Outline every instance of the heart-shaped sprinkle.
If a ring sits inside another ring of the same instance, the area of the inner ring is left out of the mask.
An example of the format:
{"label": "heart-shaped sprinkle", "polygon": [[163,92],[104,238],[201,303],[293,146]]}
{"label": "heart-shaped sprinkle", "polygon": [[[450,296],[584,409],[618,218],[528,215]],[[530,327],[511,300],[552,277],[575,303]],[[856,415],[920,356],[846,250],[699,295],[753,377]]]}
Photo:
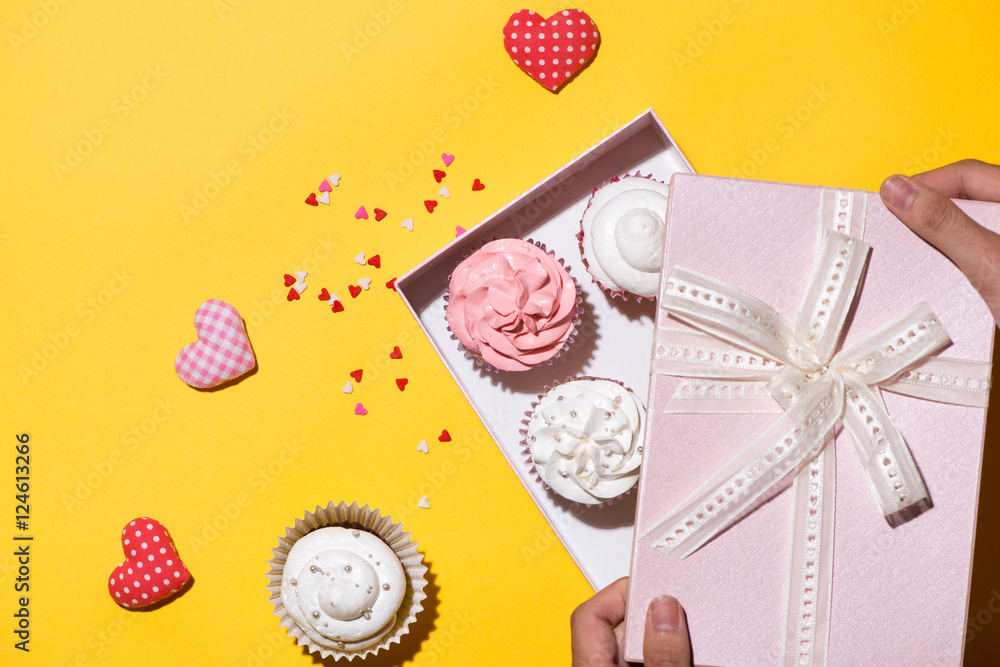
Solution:
{"label": "heart-shaped sprinkle", "polygon": [[293,287],[289,291],[286,297],[287,300],[290,301],[299,300],[300,298],[299,292]]}
{"label": "heart-shaped sprinkle", "polygon": [[430,507],[430,506],[427,496],[423,496],[418,503],[418,507],[425,509],[431,508]]}
{"label": "heart-shaped sprinkle", "polygon": [[344,307],[340,300],[334,300],[332,306],[332,312],[336,313],[344,311]]}
{"label": "heart-shaped sprinkle", "polygon": [[455,234],[456,238],[460,236],[465,233],[466,233],[466,229],[460,226],[456,226],[455,228],[456,232]]}
{"label": "heart-shaped sprinkle", "polygon": [[393,350],[389,355],[390,358],[395,359],[402,359],[402,355],[399,346],[394,346]]}
{"label": "heart-shaped sprinkle", "polygon": [[295,277],[289,274],[284,274],[284,286],[291,287],[296,281]]}
{"label": "heart-shaped sprinkle", "polygon": [[301,282],[297,282],[293,284],[293,289],[297,291],[300,294],[308,287],[306,283]]}
{"label": "heart-shaped sprinkle", "polygon": [[310,195],[306,198],[305,203],[314,206],[318,206],[317,198],[315,193],[310,193]]}
{"label": "heart-shaped sprinkle", "polygon": [[400,391],[404,391],[406,386],[408,382],[408,378],[396,378],[395,382]]}
{"label": "heart-shaped sprinkle", "polygon": [[413,218],[408,218],[400,223],[400,226],[412,232],[413,230]]}
{"label": "heart-shaped sprinkle", "polygon": [[376,268],[380,268],[380,255],[377,254],[368,259],[367,264],[372,266]]}
{"label": "heart-shaped sprinkle", "polygon": [[417,450],[423,452],[423,453],[427,453],[429,452],[429,448],[426,440],[422,440],[417,446]]}
{"label": "heart-shaped sprinkle", "polygon": [[386,287],[389,289],[393,289],[391,290],[396,291],[395,283],[397,279],[398,278],[394,278],[386,282]]}
{"label": "heart-shaped sprinkle", "polygon": [[351,394],[353,391],[353,385],[349,380],[342,388],[342,392],[347,394]]}
{"label": "heart-shaped sprinkle", "polygon": [[329,193],[324,193],[318,197],[317,201],[326,205],[330,205],[330,197]]}
{"label": "heart-shaped sprinkle", "polygon": [[333,174],[326,179],[335,187],[339,186],[339,183],[341,178],[341,174]]}
{"label": "heart-shaped sprinkle", "polygon": [[366,264],[366,260],[364,252],[360,252],[355,256],[354,261],[358,264],[363,266]]}
{"label": "heart-shaped sprinkle", "polygon": [[148,517],[139,517],[129,523],[122,531],[122,545],[126,559],[113,570],[108,586],[112,599],[120,606],[131,609],[143,608],[165,599],[183,588],[190,579],[190,573],[180,558],[173,541],[165,527],[157,521]]}
{"label": "heart-shaped sprinkle", "polygon": [[332,191],[332,187],[328,179],[324,179],[319,186],[318,190],[322,193],[327,193]]}
{"label": "heart-shaped sprinkle", "polygon": [[353,285],[349,285],[348,288],[352,298],[356,298],[362,291],[361,287]]}
{"label": "heart-shaped sprinkle", "polygon": [[441,442],[451,442],[451,437],[448,431],[445,428],[437,439]]}
{"label": "heart-shaped sprinkle", "polygon": [[356,382],[360,383],[363,375],[363,369],[359,369],[348,373]]}
{"label": "heart-shaped sprinkle", "polygon": [[443,162],[446,167],[450,167],[456,156],[445,153],[442,153],[441,157]]}
{"label": "heart-shaped sprinkle", "polygon": [[433,169],[433,175],[437,183],[440,183],[447,174],[443,170]]}
{"label": "heart-shaped sprinkle", "polygon": [[304,281],[308,274],[308,272],[306,271],[297,271],[296,270],[295,275],[299,282]]}
{"label": "heart-shaped sprinkle", "polygon": [[329,292],[324,286],[321,291],[318,297],[320,301],[328,301],[332,298]]}
{"label": "heart-shaped sprinkle", "polygon": [[514,63],[544,87],[554,93],[588,63],[595,53],[599,42],[599,33],[591,18],[584,12],[578,9],[569,9],[557,13],[545,20],[531,10],[521,10],[511,15],[503,30],[504,46]]}
{"label": "heart-shaped sprinkle", "polygon": [[373,211],[375,216],[375,221],[380,221],[386,217],[387,213],[383,210],[379,208],[375,208]]}
{"label": "heart-shaped sprinkle", "polygon": [[[327,301],[328,305],[334,306],[335,304],[340,303],[339,296],[334,293],[329,293],[329,298]],[[342,310],[342,305],[341,308]],[[336,312],[338,311],[333,311]]]}
{"label": "heart-shaped sprinkle", "polygon": [[358,403],[355,408],[354,413],[359,416],[364,416],[368,414],[368,410],[364,408],[363,403]]}
{"label": "heart-shaped sprinkle", "polygon": [[371,282],[371,278],[364,278],[357,281],[362,288],[367,291],[370,287]]}
{"label": "heart-shaped sprinkle", "polygon": [[368,219],[368,214],[364,206],[361,206],[355,214],[355,219]]}
{"label": "heart-shaped sprinkle", "polygon": [[478,177],[476,178],[472,186],[472,191],[479,191],[484,190],[485,186]]}
{"label": "heart-shaped sprinkle", "polygon": [[438,191],[438,195],[443,197],[446,198],[450,198],[450,192],[447,186],[442,186],[442,188]]}
{"label": "heart-shaped sprinkle", "polygon": [[428,213],[432,213],[434,209],[437,205],[437,202],[433,200],[425,200],[424,203],[426,209],[427,209]]}

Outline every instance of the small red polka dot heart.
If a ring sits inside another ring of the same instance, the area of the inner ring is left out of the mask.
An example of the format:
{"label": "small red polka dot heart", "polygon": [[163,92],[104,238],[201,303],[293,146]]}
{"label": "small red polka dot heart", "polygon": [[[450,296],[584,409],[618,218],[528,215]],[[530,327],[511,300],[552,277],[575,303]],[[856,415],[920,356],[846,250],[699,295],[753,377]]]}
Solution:
{"label": "small red polka dot heart", "polygon": [[181,560],[166,528],[157,521],[148,517],[140,517],[131,521],[122,531],[122,545],[126,560],[115,568],[109,581],[109,592],[113,600],[123,608],[136,609],[147,607],[167,598],[180,590],[188,583],[191,575]]}
{"label": "small red polka dot heart", "polygon": [[599,32],[592,19],[584,12],[578,9],[566,9],[545,19],[531,10],[521,10],[512,14],[503,30],[505,49],[515,64],[547,89],[556,92],[580,70],[586,66],[595,54],[600,41]]}

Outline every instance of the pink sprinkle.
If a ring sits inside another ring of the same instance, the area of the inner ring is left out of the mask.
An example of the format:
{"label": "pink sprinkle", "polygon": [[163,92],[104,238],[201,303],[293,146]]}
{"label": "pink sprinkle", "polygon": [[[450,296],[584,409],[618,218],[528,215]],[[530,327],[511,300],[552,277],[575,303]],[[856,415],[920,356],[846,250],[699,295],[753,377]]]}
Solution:
{"label": "pink sprinkle", "polygon": [[466,232],[467,230],[464,228],[460,226],[456,226],[455,231],[456,229],[456,235],[455,233],[456,238],[460,236]]}
{"label": "pink sprinkle", "polygon": [[368,214],[364,206],[363,206],[358,209],[355,215],[355,219],[368,219]]}
{"label": "pink sprinkle", "polygon": [[450,155],[446,153],[442,153],[442,160],[445,166],[448,167],[451,165],[455,158],[455,155]]}
{"label": "pink sprinkle", "polygon": [[362,416],[367,415],[368,411],[364,407],[362,403],[358,403],[356,406],[354,411],[356,415]]}

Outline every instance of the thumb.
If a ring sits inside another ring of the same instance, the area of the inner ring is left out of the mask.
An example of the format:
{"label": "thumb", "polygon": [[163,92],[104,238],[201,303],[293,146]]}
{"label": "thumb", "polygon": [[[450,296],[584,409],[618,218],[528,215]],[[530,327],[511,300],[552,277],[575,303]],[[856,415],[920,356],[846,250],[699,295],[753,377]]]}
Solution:
{"label": "thumb", "polygon": [[963,212],[948,197],[916,180],[902,175],[894,175],[885,180],[880,189],[880,195],[887,208],[909,228],[952,260],[980,293],[996,320],[1000,323],[1000,236],[982,227]]}
{"label": "thumb", "polygon": [[653,600],[648,608],[644,634],[643,657],[645,667],[690,667],[692,660],[692,652],[684,610],[676,599],[670,596],[661,596]]}

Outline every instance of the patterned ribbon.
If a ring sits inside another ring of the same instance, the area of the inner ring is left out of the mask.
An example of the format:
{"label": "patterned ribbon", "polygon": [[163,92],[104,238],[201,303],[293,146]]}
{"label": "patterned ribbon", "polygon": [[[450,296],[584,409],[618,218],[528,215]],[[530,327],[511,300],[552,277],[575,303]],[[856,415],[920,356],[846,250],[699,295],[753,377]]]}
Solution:
{"label": "patterned ribbon", "polygon": [[931,357],[951,340],[927,304],[920,303],[869,335],[837,353],[849,313],[859,291],[871,247],[859,238],[847,235],[856,210],[864,211],[864,193],[839,191],[820,207],[824,227],[811,276],[795,322],[791,323],[764,302],[730,285],[676,266],[669,272],[659,304],[680,320],[702,331],[657,329],[652,371],[683,377],[666,412],[703,413],[776,413],[775,423],[639,540],[644,543],[686,557],[792,482],[795,501],[783,666],[825,666],[832,580],[833,506],[835,479],[834,428],[839,420],[849,435],[876,502],[890,526],[897,527],[933,506],[907,444],[886,410],[879,389],[957,405],[986,407],[991,364]]}

